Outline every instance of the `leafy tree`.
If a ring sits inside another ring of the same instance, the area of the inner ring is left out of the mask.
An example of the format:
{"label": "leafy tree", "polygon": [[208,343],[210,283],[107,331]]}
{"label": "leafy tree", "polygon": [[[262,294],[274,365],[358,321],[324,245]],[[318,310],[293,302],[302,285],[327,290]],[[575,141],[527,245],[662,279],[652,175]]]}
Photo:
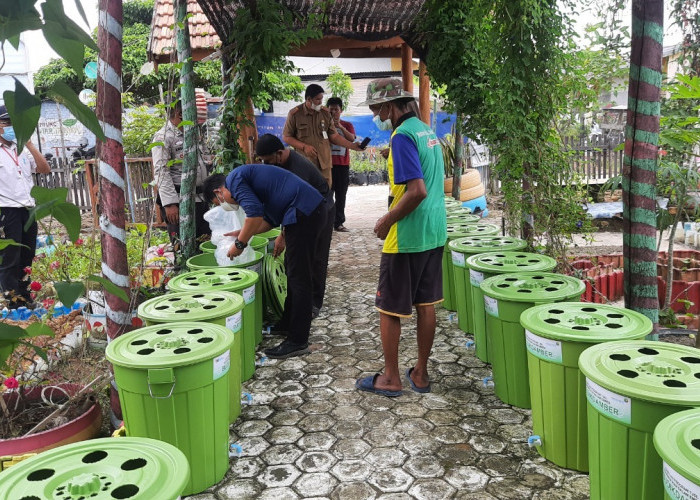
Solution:
{"label": "leafy tree", "polygon": [[331,96],[338,97],[342,100],[345,106],[347,106],[348,100],[352,95],[354,91],[351,77],[347,75],[337,66],[331,66],[329,69],[329,74],[326,80],[327,80]]}

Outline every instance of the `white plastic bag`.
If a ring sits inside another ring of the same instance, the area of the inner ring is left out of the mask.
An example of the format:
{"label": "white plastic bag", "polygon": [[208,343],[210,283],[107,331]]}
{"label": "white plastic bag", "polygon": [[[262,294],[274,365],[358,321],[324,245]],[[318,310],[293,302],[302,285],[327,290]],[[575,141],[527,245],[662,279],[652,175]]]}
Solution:
{"label": "white plastic bag", "polygon": [[225,211],[220,206],[216,206],[205,213],[204,218],[209,224],[212,233],[211,240],[213,244],[217,247],[214,253],[217,262],[219,266],[226,266],[234,264],[242,264],[254,260],[255,256],[253,249],[249,246],[245,248],[241,254],[233,259],[229,259],[227,255],[236,238],[231,236],[224,236],[225,233],[236,231],[241,229],[245,220],[246,215],[242,208],[234,211]]}

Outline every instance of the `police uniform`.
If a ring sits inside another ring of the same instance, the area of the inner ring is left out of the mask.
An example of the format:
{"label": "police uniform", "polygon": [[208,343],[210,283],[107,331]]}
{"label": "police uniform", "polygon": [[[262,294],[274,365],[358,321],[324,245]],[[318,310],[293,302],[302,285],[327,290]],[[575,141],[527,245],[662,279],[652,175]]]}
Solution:
{"label": "police uniform", "polygon": [[290,110],[283,131],[283,136],[292,137],[315,148],[317,152],[316,159],[306,154],[302,151],[298,151],[318,167],[330,187],[332,183],[332,164],[330,136],[337,133],[330,113],[326,107],[322,107],[320,111],[314,111],[303,103]]}
{"label": "police uniform", "polygon": [[[181,128],[175,127],[169,119],[164,126],[154,135],[152,142],[164,144],[152,148],[151,152],[153,161],[155,185],[158,189],[158,203],[161,207],[162,215],[165,221],[165,212],[162,207],[174,204],[179,204],[181,200],[180,189],[182,178],[182,162],[184,158],[184,134]],[[203,218],[203,214],[208,210],[208,205],[202,196],[201,189],[204,180],[207,176],[207,171],[203,159],[202,151],[198,151],[196,180],[195,211],[196,232],[198,237],[204,234],[211,234],[207,223]],[[179,235],[179,225],[167,223],[168,233]],[[168,165],[171,160],[181,160],[175,163]]]}

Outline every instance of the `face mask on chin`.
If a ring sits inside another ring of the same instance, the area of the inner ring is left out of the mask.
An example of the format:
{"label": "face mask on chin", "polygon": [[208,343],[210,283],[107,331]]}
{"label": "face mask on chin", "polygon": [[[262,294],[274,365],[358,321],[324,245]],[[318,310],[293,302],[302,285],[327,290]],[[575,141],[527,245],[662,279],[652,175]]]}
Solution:
{"label": "face mask on chin", "polygon": [[2,132],[1,137],[5,140],[9,142],[14,142],[16,139],[16,137],[13,126],[5,126],[4,129],[3,134]]}
{"label": "face mask on chin", "polygon": [[373,117],[373,122],[377,128],[381,131],[389,131],[393,130],[393,125],[390,119],[388,117],[386,120],[382,121],[380,118],[379,114],[378,114]]}
{"label": "face mask on chin", "polygon": [[317,112],[321,111],[322,106],[321,104],[315,105],[312,104],[311,107],[311,109]]}
{"label": "face mask on chin", "polygon": [[233,204],[225,201],[221,199],[218,193],[217,194],[217,199],[219,202],[219,206],[225,211],[236,211],[240,208],[238,204]]}

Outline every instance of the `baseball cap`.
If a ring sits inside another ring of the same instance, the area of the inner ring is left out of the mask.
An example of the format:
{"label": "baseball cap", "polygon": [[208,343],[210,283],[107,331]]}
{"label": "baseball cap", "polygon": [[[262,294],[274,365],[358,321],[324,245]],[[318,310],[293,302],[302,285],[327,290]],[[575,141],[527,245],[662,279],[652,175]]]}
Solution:
{"label": "baseball cap", "polygon": [[8,110],[7,109],[5,105],[0,105],[0,120],[5,121],[11,121]]}
{"label": "baseball cap", "polygon": [[402,98],[415,98],[410,92],[403,90],[403,85],[401,80],[397,78],[382,78],[370,82],[367,88],[367,100],[358,104],[358,106],[379,104]]}

